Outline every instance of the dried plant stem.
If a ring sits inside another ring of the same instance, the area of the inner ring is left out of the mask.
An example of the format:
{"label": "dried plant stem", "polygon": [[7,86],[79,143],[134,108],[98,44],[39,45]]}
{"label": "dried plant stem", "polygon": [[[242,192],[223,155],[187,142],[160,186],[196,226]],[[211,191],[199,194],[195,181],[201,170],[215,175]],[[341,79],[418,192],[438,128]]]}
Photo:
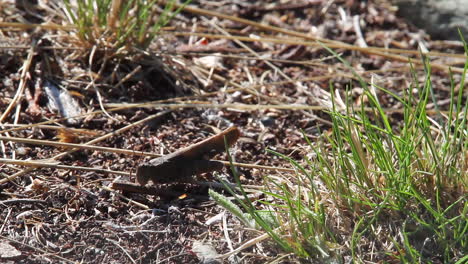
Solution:
{"label": "dried plant stem", "polygon": [[72,25],[66,25],[64,26],[50,23],[49,21],[49,24],[35,24],[11,22],[0,22],[0,28],[16,28],[26,30],[40,28],[38,29],[56,30],[60,30],[69,31],[77,28],[76,26]]}
{"label": "dried plant stem", "polygon": [[94,150],[99,151],[116,153],[130,155],[143,156],[156,157],[160,157],[161,155],[149,152],[141,152],[129,150],[98,146],[83,144],[68,143],[52,141],[23,138],[13,137],[8,137],[0,136],[0,140],[6,141],[10,141],[20,143],[38,145],[44,145],[65,148],[73,148],[87,150]]}
{"label": "dried plant stem", "polygon": [[[405,50],[370,47],[366,47],[364,48],[338,41],[324,39],[288,29],[277,27],[237,17],[203,9],[187,6],[182,11],[200,15],[216,17],[233,21],[258,28],[270,32],[274,32],[309,40],[324,42],[329,48],[338,48],[335,46],[340,46],[340,48],[359,51],[368,54],[378,55],[399,61],[408,62],[409,58],[407,57],[393,54],[389,54],[389,52],[398,53],[404,53]],[[432,64],[432,67],[448,72],[448,68],[446,65],[436,64],[437,65]],[[463,73],[463,69],[459,68],[451,68],[452,72]],[[424,63],[416,60],[413,63],[422,65]],[[178,8],[181,5],[175,4]],[[263,37],[260,41],[264,41]],[[297,46],[301,44],[293,44]],[[224,36],[220,38],[227,37]],[[259,41],[258,39],[254,41]],[[416,55],[420,54],[414,53]]]}
{"label": "dried plant stem", "polygon": [[[280,69],[268,60],[263,60],[263,62],[267,64],[270,68],[277,72],[285,79],[289,81],[293,80]],[[235,43],[239,45],[243,48],[245,49],[256,57],[260,59],[261,59],[261,55],[256,52],[241,41],[237,40],[234,40]],[[212,25],[216,30],[220,31],[223,35],[228,36],[232,36],[232,35],[211,21],[204,17],[202,17],[203,20],[208,23]]]}
{"label": "dried plant stem", "polygon": [[37,44],[33,43],[29,51],[28,56],[23,65],[20,80],[19,86],[17,92],[6,109],[0,117],[0,122],[1,124],[15,106],[19,103],[22,97],[29,77],[28,73],[31,65],[33,56],[34,56],[36,45]]}
{"label": "dried plant stem", "polygon": [[70,170],[74,170],[91,171],[101,173],[107,173],[126,176],[130,176],[130,173],[126,172],[118,171],[114,171],[105,169],[86,167],[80,166],[76,166],[62,165],[54,163],[50,163],[42,161],[25,161],[21,160],[3,159],[0,158],[0,163],[6,164],[10,164],[29,167],[34,168],[50,168]]}
{"label": "dried plant stem", "polygon": [[[0,130],[0,134],[3,133],[23,130],[29,128],[39,127],[43,127],[49,124],[60,122],[68,119],[84,117],[97,114],[101,114],[104,113],[100,110],[91,112],[85,113],[78,115],[61,118],[53,119],[33,124],[18,125],[14,125],[15,127],[7,129]],[[162,103],[182,101],[183,100],[201,98],[217,94],[219,92],[213,92],[211,93],[207,93],[203,95],[190,96],[186,96],[175,98],[160,100],[152,101],[144,104]],[[105,111],[112,112],[131,109],[140,107],[133,104],[130,105],[126,104],[120,104],[120,107],[113,108]],[[230,89],[223,92],[232,92],[240,90],[246,90],[242,86],[238,85],[239,89]],[[13,126],[9,124],[8,126]],[[109,104],[104,104],[107,105]],[[50,127],[52,126],[47,126]]]}
{"label": "dried plant stem", "polygon": [[[34,126],[41,129],[60,130],[66,130],[67,132],[83,134],[90,136],[94,136],[102,134],[101,132],[97,132],[93,130],[67,127],[60,126],[54,125],[41,125],[37,126]],[[2,124],[3,127],[16,127],[14,128],[28,126],[31,124]]]}
{"label": "dried plant stem", "polygon": [[[317,110],[315,111],[324,110],[329,110],[329,107],[313,105],[293,104],[262,105],[259,104],[253,105],[236,103],[232,104],[216,104],[210,103],[203,101],[187,101],[183,103],[171,104],[162,104],[149,102],[140,104],[105,104],[105,106],[110,107],[119,107],[121,110],[124,106],[129,108],[138,107],[143,107],[166,108],[172,109],[193,108],[203,108],[226,109],[233,109],[249,111],[253,111],[267,109],[290,110],[292,111],[297,110]],[[383,111],[387,113],[401,113],[404,111],[401,109],[387,108],[382,108]],[[437,111],[428,109],[426,113],[430,114],[439,113],[443,113],[447,115],[448,111]],[[370,107],[364,107],[363,110],[371,112],[375,110]]]}

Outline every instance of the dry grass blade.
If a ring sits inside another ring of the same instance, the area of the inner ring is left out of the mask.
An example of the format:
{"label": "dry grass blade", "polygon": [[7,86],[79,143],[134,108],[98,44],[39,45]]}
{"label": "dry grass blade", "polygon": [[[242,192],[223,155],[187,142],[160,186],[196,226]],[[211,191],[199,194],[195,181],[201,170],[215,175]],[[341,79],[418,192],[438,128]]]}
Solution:
{"label": "dry grass blade", "polygon": [[[368,47],[364,48],[338,41],[323,39],[299,32],[283,28],[268,25],[237,17],[203,9],[187,6],[183,11],[201,15],[221,18],[237,22],[270,32],[274,32],[309,40],[319,41],[324,43],[331,48],[340,48],[359,51],[367,54],[378,55],[386,58],[390,58],[399,61],[408,62],[410,58],[390,53],[404,53],[405,50],[395,49],[390,50],[385,48]],[[446,65],[436,64],[432,64],[432,67],[448,72],[448,68]],[[452,68],[453,72],[463,73],[463,69],[459,68]],[[251,38],[237,37],[235,39],[246,41]],[[424,63],[416,59],[413,63],[420,65]],[[228,38],[230,37],[222,35],[213,38]],[[406,53],[410,53],[415,55],[419,55],[416,51],[410,52],[406,51]],[[264,38],[263,37],[261,41],[270,41]],[[306,44],[296,44],[295,45],[308,45]],[[283,44],[287,44],[285,39],[283,43]],[[313,43],[307,42],[310,46]],[[250,41],[259,41],[253,39]],[[467,56],[461,55],[465,58]],[[443,54],[442,52],[437,55]]]}
{"label": "dry grass blade", "polygon": [[130,176],[130,173],[119,171],[114,171],[105,169],[86,167],[80,166],[76,166],[62,165],[54,163],[49,163],[42,161],[26,161],[20,160],[4,159],[0,159],[0,163],[6,164],[10,164],[29,167],[36,168],[50,168],[70,170],[74,170],[91,171],[99,173],[109,174],[113,174],[125,176]]}
{"label": "dry grass blade", "polygon": [[[267,60],[263,60],[270,68],[277,72],[285,79],[289,81],[293,80],[288,76],[280,69],[269,61]],[[250,53],[254,55],[256,57],[261,60],[261,55],[256,52],[242,42],[236,39],[234,39],[235,42]],[[210,23],[214,28],[222,33],[226,36],[232,36],[228,32],[217,25],[211,21],[204,17],[202,17],[204,21]]]}
{"label": "dry grass blade", "polygon": [[[203,33],[181,32],[175,32],[174,35],[179,36],[195,36],[207,38],[212,39],[226,39],[242,41],[247,42],[259,42],[257,41],[266,42],[279,44],[298,45],[308,46],[315,47],[320,47],[323,45],[318,42],[313,42],[293,40],[288,40],[276,38],[254,38],[242,36],[232,36],[209,34]],[[397,61],[404,62],[409,62],[411,58],[400,55],[392,54],[387,51],[380,51],[380,49],[370,47],[364,48],[344,43],[332,44],[325,42],[327,47],[335,49],[341,49],[358,51],[364,53],[372,55],[376,55]],[[449,65],[447,65],[436,63],[431,64],[433,68],[441,70],[447,73],[449,72]],[[463,73],[463,68],[455,67],[451,67],[452,72]],[[411,60],[411,62],[419,66],[425,65],[419,60]]]}
{"label": "dry grass blade", "polygon": [[[66,132],[69,132],[79,134],[84,134],[90,136],[96,136],[102,134],[102,133],[103,132],[86,129],[73,128],[54,125],[36,125],[35,128],[43,129],[56,130],[62,130]],[[3,127],[12,127],[16,128],[18,127],[25,128],[31,124],[2,124]]]}
{"label": "dry grass blade", "polygon": [[[72,118],[80,118],[103,113],[100,109],[96,111],[90,112],[78,115],[68,117],[52,119],[47,121],[40,122],[32,124],[19,125],[15,125],[9,124],[6,126],[13,126],[13,128],[6,129],[0,130],[0,133],[4,133],[23,130],[29,128],[42,127],[46,125],[60,122]],[[117,104],[120,106],[118,107],[106,110],[108,112],[113,112],[135,108],[144,107],[149,104],[175,102],[180,101],[186,99],[193,99],[215,95],[220,92],[215,92],[211,93],[206,93],[205,95],[187,96],[173,98],[160,100],[139,104]],[[225,92],[232,92],[240,90],[244,90],[246,89],[237,84],[236,86],[240,89],[231,89]],[[106,107],[113,104],[105,104]]]}
{"label": "dry grass blade", "polygon": [[12,100],[9,105],[0,117],[0,124],[4,121],[11,111],[20,101],[24,93],[29,76],[29,72],[36,48],[36,44],[34,42],[28,53],[28,56],[23,65],[20,80],[19,86],[17,92]]}
{"label": "dry grass blade", "polygon": [[24,30],[29,29],[34,29],[38,28],[41,29],[56,30],[60,30],[69,31],[77,28],[73,25],[68,25],[64,26],[55,24],[28,24],[24,23],[8,22],[0,22],[0,28],[15,28]]}
{"label": "dry grass blade", "polygon": [[149,152],[141,152],[129,150],[98,146],[83,144],[68,143],[52,141],[42,140],[29,139],[25,138],[7,137],[0,136],[0,140],[9,141],[20,143],[38,145],[43,145],[59,147],[64,148],[74,149],[93,150],[99,151],[116,153],[130,155],[144,156],[155,157],[160,157],[161,155]]}
{"label": "dry grass blade", "polygon": [[[296,104],[278,104],[268,105],[254,104],[256,105],[235,103],[229,104],[216,104],[205,102],[189,101],[184,103],[170,104],[162,104],[150,102],[149,103],[133,104],[115,104],[113,103],[104,105],[110,107],[118,107],[119,109],[130,108],[143,107],[166,108],[172,109],[195,108],[202,108],[225,109],[235,109],[249,111],[253,111],[265,109],[292,110],[290,111],[303,110],[319,110],[323,111],[331,109],[329,107],[323,106],[319,106]],[[401,113],[404,111],[402,109],[390,108],[382,108],[383,111],[387,113]],[[448,111],[437,111],[428,109],[430,110],[425,111],[430,114],[443,113],[447,115]],[[363,110],[365,111],[372,112],[375,110],[370,107],[364,107]]]}

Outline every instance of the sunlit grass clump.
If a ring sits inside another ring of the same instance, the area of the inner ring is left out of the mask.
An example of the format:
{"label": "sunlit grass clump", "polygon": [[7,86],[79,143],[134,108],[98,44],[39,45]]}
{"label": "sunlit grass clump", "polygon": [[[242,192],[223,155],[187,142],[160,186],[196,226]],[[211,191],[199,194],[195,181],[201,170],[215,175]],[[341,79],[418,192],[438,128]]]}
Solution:
{"label": "sunlit grass clump", "polygon": [[[462,256],[468,252],[468,220],[467,190],[468,180],[467,101],[463,99],[464,76],[458,85],[451,81],[451,102],[447,111],[439,111],[429,116],[425,108],[432,98],[431,69],[427,62],[425,70],[425,83],[419,83],[414,70],[412,86],[407,88],[401,97],[380,87],[360,82],[365,91],[362,97],[362,109],[355,109],[340,98],[333,98],[333,107],[329,112],[333,125],[331,131],[323,131],[321,139],[313,142],[307,141],[311,151],[303,162],[297,162],[277,153],[271,152],[289,160],[297,170],[296,175],[285,175],[281,177],[265,176],[265,198],[252,203],[238,201],[257,223],[266,232],[285,250],[305,259],[341,263],[345,257],[355,262],[374,261],[413,263],[428,263],[433,261],[447,263],[463,263],[468,260]],[[399,101],[403,107],[399,120],[392,119],[379,103],[376,93],[385,93]],[[455,93],[457,85],[460,89]]]}
{"label": "sunlit grass clump", "polygon": [[162,27],[169,23],[171,19],[183,9],[183,7],[191,1],[185,1],[184,5],[177,8],[175,6],[175,0],[171,0],[167,1],[163,10],[158,10],[158,1],[154,0],[132,0],[128,1],[116,0],[95,0],[75,1],[65,0],[65,12],[71,23],[77,26],[78,30],[77,35],[79,39],[83,44],[88,46],[99,45],[103,47],[118,49],[125,46],[135,47],[146,49],[154,38],[158,35]]}

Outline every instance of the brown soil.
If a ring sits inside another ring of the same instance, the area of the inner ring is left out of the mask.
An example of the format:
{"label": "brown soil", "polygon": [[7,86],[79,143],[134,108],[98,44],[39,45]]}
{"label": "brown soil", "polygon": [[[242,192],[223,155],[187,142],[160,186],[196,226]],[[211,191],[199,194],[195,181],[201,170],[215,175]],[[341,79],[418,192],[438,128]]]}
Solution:
{"label": "brown soil", "polygon": [[[321,46],[292,45],[263,41],[243,42],[263,58],[269,58],[276,69],[232,40],[209,39],[202,42],[197,36],[189,46],[189,37],[174,33],[195,31],[223,35],[207,21],[214,18],[184,11],[172,21],[171,26],[150,48],[150,54],[134,53],[128,56],[112,57],[104,64],[103,58],[110,54],[98,49],[92,59],[88,50],[70,50],[75,40],[61,31],[36,29],[20,30],[0,26],[0,63],[0,112],[4,113],[21,85],[21,72],[33,42],[40,40],[38,52],[33,57],[22,100],[0,123],[7,124],[32,124],[62,117],[48,108],[44,88],[48,79],[67,87],[83,113],[101,110],[97,89],[90,84],[89,70],[96,74],[95,84],[107,109],[114,103],[138,103],[177,97],[176,102],[193,101],[217,104],[280,105],[305,104],[326,109],[329,105],[329,88],[331,83],[345,101],[344,92],[348,88],[353,96],[349,99],[357,108],[361,103],[362,87],[348,69]],[[0,240],[15,246],[23,254],[7,261],[27,263],[71,262],[102,263],[197,263],[201,261],[193,249],[194,241],[210,242],[220,255],[231,250],[224,232],[226,228],[232,247],[236,248],[260,233],[247,230],[239,221],[208,198],[208,188],[197,184],[173,184],[162,187],[172,194],[165,197],[128,193],[122,195],[149,208],[145,208],[101,187],[107,186],[119,176],[88,171],[42,168],[34,169],[0,185]],[[96,145],[129,150],[167,154],[199,141],[232,125],[238,126],[243,135],[231,150],[235,162],[291,168],[285,161],[264,151],[269,148],[299,161],[309,152],[301,130],[312,140],[324,133],[330,133],[330,117],[322,110],[247,109],[221,108],[191,108],[172,109],[168,114],[110,137]],[[363,39],[368,46],[401,49],[416,51],[420,42],[434,52],[463,54],[462,46],[452,42],[431,41],[430,37],[399,18],[391,5],[382,1],[304,1],[273,1],[253,1],[195,1],[192,6],[267,24],[318,38],[330,45],[334,41],[358,46]],[[133,108],[80,118],[72,122],[61,121],[50,124],[83,129],[96,133],[89,135],[40,127],[11,131],[1,136],[84,143],[100,135],[109,133],[163,110],[157,107]],[[401,96],[411,81],[407,59],[412,58],[416,64],[422,61],[415,54],[402,54],[403,62],[392,57],[345,48],[334,48],[365,78]],[[90,150],[80,150],[60,158],[60,164],[98,168],[134,173],[138,165],[151,158]],[[3,142],[0,147],[4,158],[41,161],[62,153],[65,149],[50,146]],[[463,67],[464,60],[448,56],[431,56],[432,61],[445,67],[433,67],[432,77],[435,94],[442,109],[447,107],[450,83],[445,65],[451,65],[456,70]],[[36,9],[36,17],[26,8],[8,3],[0,4],[0,22],[20,22],[41,23],[47,19],[58,19],[44,9]],[[290,40],[294,39],[283,32],[262,29],[219,17],[214,23],[235,35],[250,37],[274,37]],[[285,254],[270,241],[244,250],[236,256],[241,263],[264,263]],[[279,173],[273,170],[239,167],[242,183],[252,185],[262,185],[262,177]],[[214,54],[222,54],[210,80],[196,64],[197,59]],[[23,171],[24,167],[0,163],[0,180]],[[378,90],[380,102],[385,108],[400,109],[402,104]],[[219,221],[207,225],[206,221],[224,212],[228,226]],[[353,16],[357,16],[364,39],[359,38],[353,25]],[[196,179],[203,181],[218,181],[211,175],[204,175]],[[53,68],[48,72],[43,66],[45,60],[52,61]],[[232,173],[225,169],[221,174],[233,183]],[[425,81],[421,66],[415,64],[421,80]],[[122,83],[118,82],[139,67],[138,71]],[[392,122],[398,122],[402,115],[395,111]],[[283,262],[300,262],[293,255]],[[133,176],[123,176],[120,180],[135,181]],[[460,74],[454,71],[455,84],[460,80]],[[227,160],[226,154],[221,154],[216,159]],[[279,71],[295,81],[290,83]],[[12,128],[4,125],[1,130]]]}

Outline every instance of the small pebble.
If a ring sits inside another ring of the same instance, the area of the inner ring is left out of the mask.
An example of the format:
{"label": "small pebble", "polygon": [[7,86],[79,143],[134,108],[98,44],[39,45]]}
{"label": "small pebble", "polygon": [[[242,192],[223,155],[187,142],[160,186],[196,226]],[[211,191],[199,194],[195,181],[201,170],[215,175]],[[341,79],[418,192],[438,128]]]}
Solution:
{"label": "small pebble", "polygon": [[22,156],[28,155],[30,153],[31,149],[32,148],[20,147],[15,150],[17,155]]}
{"label": "small pebble", "polygon": [[263,125],[267,127],[271,127],[271,126],[275,125],[275,120],[274,118],[269,116],[264,116],[266,117],[261,118],[261,120],[260,120]]}

